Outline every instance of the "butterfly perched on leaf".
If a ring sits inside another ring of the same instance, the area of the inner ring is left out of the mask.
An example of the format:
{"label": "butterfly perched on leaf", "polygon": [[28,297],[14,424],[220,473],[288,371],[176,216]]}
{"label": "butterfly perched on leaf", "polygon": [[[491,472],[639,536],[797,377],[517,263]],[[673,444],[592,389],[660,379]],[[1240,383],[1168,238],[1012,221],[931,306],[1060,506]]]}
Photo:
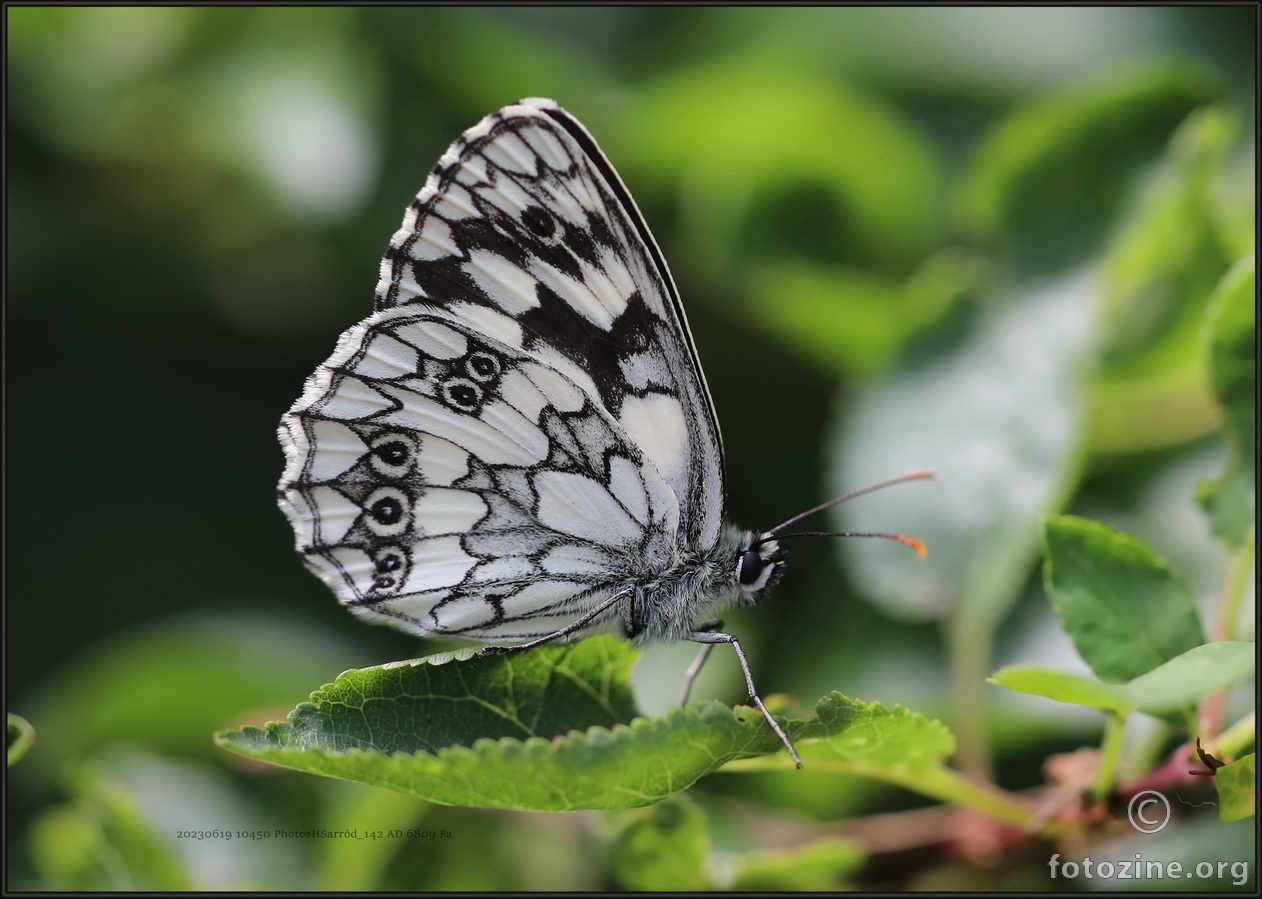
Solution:
{"label": "butterfly perched on leaf", "polygon": [[353,612],[416,633],[444,634],[517,650],[559,639],[611,631],[639,645],[651,642],[731,643],[737,649],[752,699],[800,765],[796,750],[758,696],[740,643],[709,618],[727,605],[756,603],[783,567],[775,529],[761,533],[736,528],[724,520],[724,468],[718,425],[678,295],[660,251],[627,189],[586,128],[550,99],[527,99],[493,113],[462,135],[442,156],[390,242],[382,263],[373,313],[341,336],[333,353],[311,376],[278,430],[287,461],[278,494],[306,562]]}

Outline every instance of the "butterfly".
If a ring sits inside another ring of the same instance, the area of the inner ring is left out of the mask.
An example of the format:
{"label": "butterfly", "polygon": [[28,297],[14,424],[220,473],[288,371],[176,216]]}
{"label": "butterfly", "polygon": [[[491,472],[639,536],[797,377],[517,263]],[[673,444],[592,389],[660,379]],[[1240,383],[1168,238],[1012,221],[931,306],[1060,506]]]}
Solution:
{"label": "butterfly", "polygon": [[465,132],[441,157],[390,242],[381,265],[373,314],[340,336],[334,352],[307,380],[300,398],[282,418],[279,435],[287,463],[277,493],[307,565],[359,616],[421,634],[439,634],[492,644],[485,652],[518,651],[562,639],[609,631],[638,644],[687,640],[703,646],[684,678],[684,699],[709,649],[726,642],[736,649],[751,699],[801,768],[798,751],[759,697],[742,645],[711,614],[729,605],[752,605],[762,597],[784,567],[777,533],[790,522],[757,534],[724,521],[724,463],[719,427],[678,294],[661,252],[626,187],[585,126],[551,100],[534,98],[499,109]]}

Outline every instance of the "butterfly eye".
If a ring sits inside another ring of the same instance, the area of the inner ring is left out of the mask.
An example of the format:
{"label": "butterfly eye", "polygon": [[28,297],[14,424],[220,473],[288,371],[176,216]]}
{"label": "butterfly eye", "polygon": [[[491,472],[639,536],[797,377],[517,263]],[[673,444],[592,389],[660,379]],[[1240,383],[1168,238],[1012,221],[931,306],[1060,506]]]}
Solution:
{"label": "butterfly eye", "polygon": [[471,378],[484,383],[493,381],[500,375],[502,368],[500,360],[491,354],[484,352],[473,352],[466,361],[465,368]]}
{"label": "butterfly eye", "polygon": [[739,561],[738,578],[740,585],[747,588],[757,588],[763,575],[766,562],[757,549],[749,548],[742,553]]}

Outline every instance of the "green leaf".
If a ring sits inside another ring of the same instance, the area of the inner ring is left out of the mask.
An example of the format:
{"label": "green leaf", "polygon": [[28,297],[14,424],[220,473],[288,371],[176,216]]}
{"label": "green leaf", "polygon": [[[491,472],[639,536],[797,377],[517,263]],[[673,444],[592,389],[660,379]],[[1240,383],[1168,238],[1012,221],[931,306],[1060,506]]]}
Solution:
{"label": "green leaf", "polygon": [[1223,278],[1210,301],[1206,317],[1209,368],[1214,387],[1223,409],[1223,429],[1232,454],[1220,479],[1198,485],[1198,499],[1208,514],[1215,534],[1233,547],[1239,547],[1246,541],[1254,526],[1256,499],[1256,325],[1255,258],[1252,253],[1235,265]]}
{"label": "green leaf", "polygon": [[934,767],[955,752],[954,738],[945,725],[900,706],[890,709],[879,703],[868,704],[833,692],[816,703],[814,719],[791,722],[790,736],[796,741],[819,739],[819,744],[802,747],[803,758],[837,763],[857,773],[872,773],[896,768],[902,771]]}
{"label": "green leaf", "polygon": [[1217,89],[1206,70],[1176,63],[1159,63],[1112,74],[1092,83],[1076,85],[1017,108],[980,147],[958,197],[959,216],[967,229],[1002,245],[1003,254],[1014,260],[1022,271],[1047,271],[1066,267],[1086,257],[1105,240],[1130,187],[1145,164],[1158,156],[1177,124],[1196,107],[1212,98]]}
{"label": "green leaf", "polygon": [[295,739],[303,744],[341,752],[354,748],[386,753],[434,752],[449,746],[471,746],[479,739],[554,737],[575,729],[628,722],[638,714],[630,687],[629,668],[636,655],[625,642],[610,638],[542,648],[528,653],[482,656],[473,648],[360,670],[347,671],[292,712],[289,720]]}
{"label": "green leaf", "polygon": [[789,850],[774,851],[766,850],[751,852],[736,860],[737,872],[730,889],[742,892],[833,891],[847,887],[844,878],[858,871],[866,859],[866,853],[855,843],[839,838],[826,837]]}
{"label": "green leaf", "polygon": [[1250,754],[1217,770],[1214,778],[1220,801],[1220,821],[1226,823],[1254,816],[1256,795],[1255,754]]}
{"label": "green leaf", "polygon": [[701,870],[709,855],[710,844],[707,818],[702,810],[684,796],[674,796],[646,810],[633,812],[634,818],[620,832],[611,852],[610,863],[613,876],[620,889],[641,891],[670,891],[707,889],[710,885]]}
{"label": "green leaf", "polygon": [[1122,685],[1106,684],[1091,677],[1054,670],[1034,665],[1014,665],[1002,668],[988,678],[988,682],[1017,692],[1044,697],[1060,702],[1084,706],[1122,714],[1126,709]]}
{"label": "green leaf", "polygon": [[1044,569],[1045,588],[1057,616],[1080,654],[1100,679],[1106,682],[1127,682],[1206,641],[1190,587],[1142,541],[1102,523],[1073,516],[1054,516],[1047,520],[1045,531],[1046,559]]}
{"label": "green leaf", "polygon": [[998,671],[989,679],[991,683],[1019,692],[1046,697],[1061,702],[1086,706],[1122,715],[1135,711],[1161,716],[1170,715],[1190,709],[1203,699],[1250,677],[1255,668],[1255,646],[1253,642],[1224,641],[1200,645],[1125,684],[1104,683],[1089,677],[1028,665],[1009,666]]}
{"label": "green leaf", "polygon": [[543,738],[479,740],[472,747],[452,746],[433,754],[396,752],[392,755],[358,749],[338,751],[305,744],[286,723],[271,724],[265,732],[251,727],[217,737],[224,748],[291,768],[398,789],[441,804],[548,811],[627,808],[649,805],[687,787],[728,760],[775,751],[782,747],[755,710],[733,710],[715,701],[672,712],[666,719],[641,719],[609,729],[597,727],[548,740]]}
{"label": "green leaf", "polygon": [[1109,322],[1113,329],[1105,362],[1107,374],[1133,377],[1184,368],[1195,354],[1206,304],[1215,287],[1235,258],[1222,243],[1214,206],[1214,178],[1222,174],[1225,159],[1240,131],[1239,115],[1224,104],[1198,109],[1182,123],[1171,140],[1158,175],[1136,205],[1136,212],[1110,247],[1104,263],[1105,289]]}
{"label": "green leaf", "polygon": [[1136,678],[1126,685],[1126,697],[1135,709],[1156,715],[1166,715],[1190,708],[1210,695],[1242,681],[1254,674],[1256,645],[1251,641],[1221,641],[1197,646],[1155,669]]}
{"label": "green leaf", "polygon": [[[545,646],[526,653],[480,657],[471,649],[371,669],[347,671],[292,712],[288,721],[217,734],[218,744],[232,751],[298,770],[388,787],[444,804],[532,810],[618,809],[649,805],[686,788],[731,761],[784,752],[782,744],[756,710],[709,701],[678,709],[659,719],[637,718],[627,685],[634,651],[613,637],[597,637],[573,645]],[[840,763],[875,776],[899,776],[937,763],[954,748],[951,736],[944,726],[903,709],[864,704],[834,693],[820,700],[813,719],[788,721],[786,729],[808,761]]]}
{"label": "green leaf", "polygon": [[1102,293],[1107,320],[1108,344],[1093,398],[1092,451],[1127,455],[1158,447],[1180,445],[1213,431],[1219,424],[1205,374],[1202,349],[1207,304],[1223,276],[1238,254],[1226,247],[1219,207],[1222,195],[1251,192],[1252,188],[1237,182],[1221,183],[1230,176],[1226,161],[1240,131],[1239,115],[1226,104],[1198,109],[1182,123],[1169,143],[1165,157],[1118,236],[1112,241],[1103,264]]}

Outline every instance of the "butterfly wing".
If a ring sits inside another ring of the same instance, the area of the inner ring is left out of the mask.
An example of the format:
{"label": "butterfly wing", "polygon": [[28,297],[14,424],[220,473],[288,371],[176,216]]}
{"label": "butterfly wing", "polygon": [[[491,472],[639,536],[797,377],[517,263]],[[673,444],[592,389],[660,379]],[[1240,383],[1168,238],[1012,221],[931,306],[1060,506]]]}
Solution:
{"label": "butterfly wing", "polygon": [[[718,541],[722,510],[722,463],[718,429],[673,284],[648,229],[617,175],[582,126],[551,101],[530,100],[490,115],[452,144],[409,209],[383,260],[375,313],[343,335],[332,357],[314,373],[279,431],[287,460],[279,495],[307,562],[354,611],[416,631],[438,632],[491,641],[528,639],[553,634],[611,596],[676,563],[681,551],[708,550]],[[613,610],[589,630],[618,626]]]}
{"label": "butterfly wing", "polygon": [[464,134],[444,155],[406,214],[385,255],[376,300],[378,310],[419,304],[444,308],[461,320],[541,356],[593,392],[634,443],[653,461],[680,501],[680,544],[703,549],[715,545],[721,525],[724,490],[722,452],[717,422],[674,283],[654,239],[622,181],[586,129],[553,101],[533,98],[495,112]]}

